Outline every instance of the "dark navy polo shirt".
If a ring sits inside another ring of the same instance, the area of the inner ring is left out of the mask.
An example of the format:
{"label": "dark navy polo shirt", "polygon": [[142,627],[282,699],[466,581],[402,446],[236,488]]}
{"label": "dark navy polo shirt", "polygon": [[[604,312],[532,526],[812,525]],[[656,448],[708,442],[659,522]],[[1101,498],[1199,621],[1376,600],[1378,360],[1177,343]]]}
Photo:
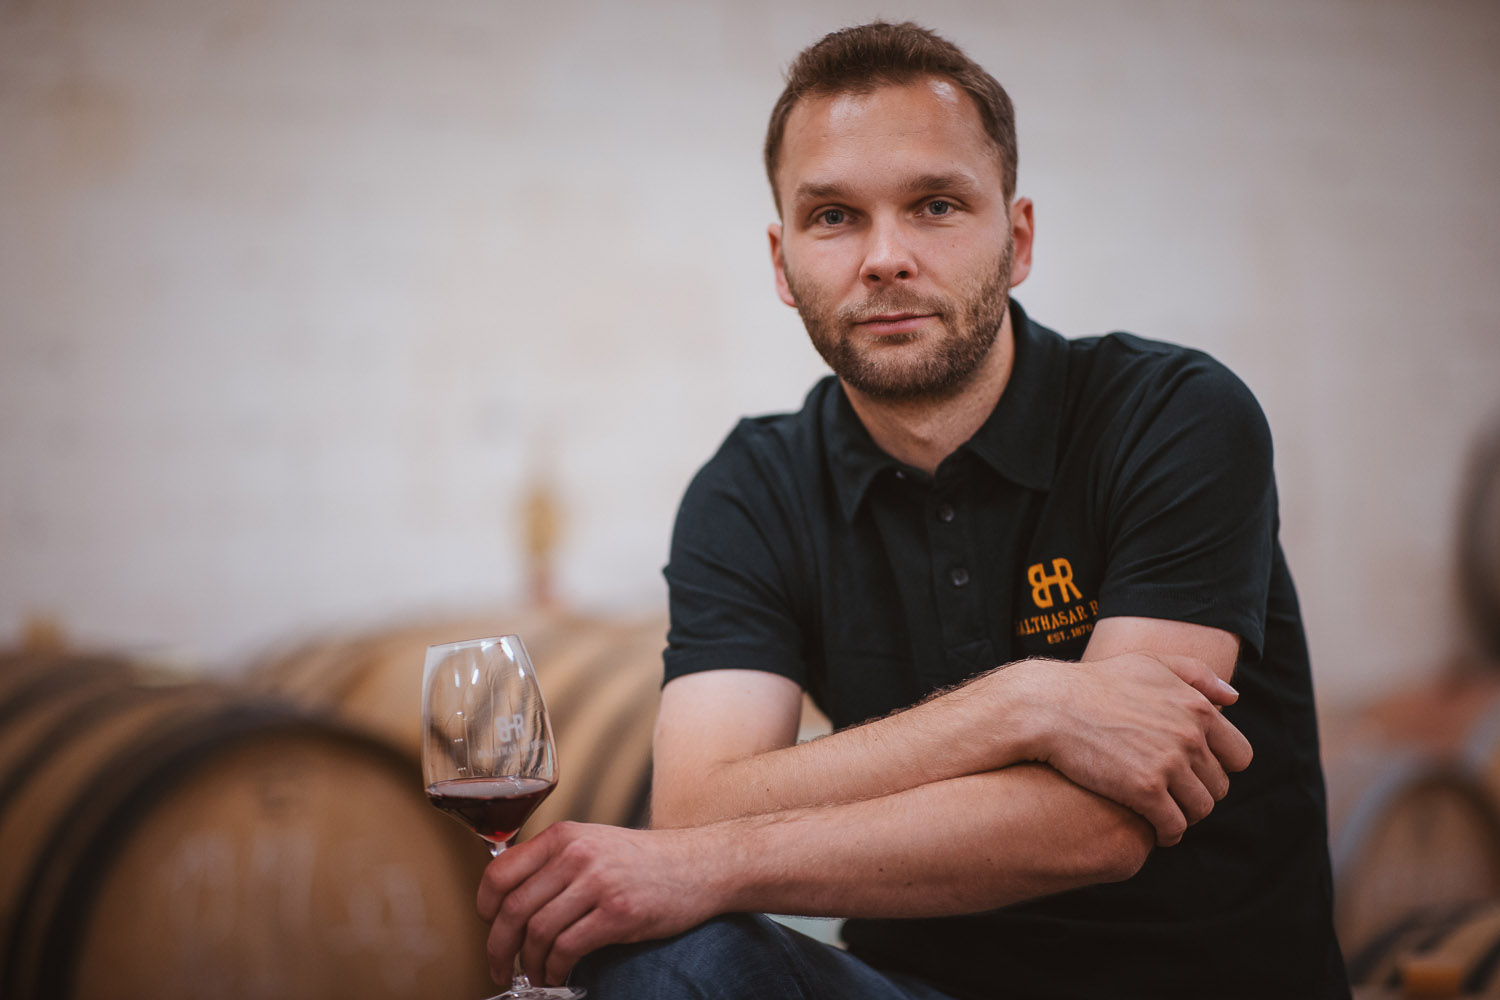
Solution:
{"label": "dark navy polo shirt", "polygon": [[1078,659],[1099,617],[1142,616],[1196,623],[1231,631],[1243,640],[1233,683],[1242,696],[1225,714],[1250,739],[1256,757],[1208,819],[1190,829],[1179,846],[1155,849],[1136,877],[981,914],[934,919],[848,921],[844,934],[851,951],[877,967],[920,976],[959,997],[1327,998],[1349,996],[1332,928],[1325,804],[1307,654],[1296,596],[1281,550],[1269,428],[1254,397],[1232,373],[1203,353],[1122,334],[1067,340],[1036,323],[1013,301],[1014,367],[1003,396],[982,427],[929,477],[879,450],[833,376],[815,385],[801,412],[743,420],[690,485],[680,509],[666,573],[672,605],[665,678],[716,668],[764,669],[797,681],[839,728],[881,716],[998,665],[1033,656]]}

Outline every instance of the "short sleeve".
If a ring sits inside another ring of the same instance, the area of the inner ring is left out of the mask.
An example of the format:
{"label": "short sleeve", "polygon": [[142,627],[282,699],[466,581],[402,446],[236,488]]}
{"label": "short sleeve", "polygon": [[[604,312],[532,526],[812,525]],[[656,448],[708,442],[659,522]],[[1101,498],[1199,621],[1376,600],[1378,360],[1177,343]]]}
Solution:
{"label": "short sleeve", "polygon": [[795,515],[777,475],[786,475],[746,440],[754,435],[754,424],[743,422],[690,484],[678,511],[668,563],[664,570],[669,589],[670,623],[665,661],[665,682],[686,674],[714,669],[756,669],[781,674],[806,687],[801,631],[795,611]]}
{"label": "short sleeve", "polygon": [[1144,616],[1203,624],[1235,633],[1258,658],[1264,643],[1266,611],[1277,529],[1277,506],[1270,432],[1259,404],[1241,380],[1206,356],[1195,354],[1188,361],[1145,385],[1119,423],[1120,439],[1102,453],[1113,456],[1105,503],[1107,563],[1100,594],[1100,616]]}

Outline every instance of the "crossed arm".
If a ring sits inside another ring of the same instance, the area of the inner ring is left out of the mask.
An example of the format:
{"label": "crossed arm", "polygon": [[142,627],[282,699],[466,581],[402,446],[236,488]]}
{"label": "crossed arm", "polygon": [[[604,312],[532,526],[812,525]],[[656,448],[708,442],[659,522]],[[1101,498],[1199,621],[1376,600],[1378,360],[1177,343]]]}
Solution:
{"label": "crossed arm", "polygon": [[1138,618],[1113,618],[1100,621],[1082,662],[1025,661],[1000,669],[912,708],[805,745],[794,746],[802,693],[791,680],[760,671],[716,671],[679,678],[664,689],[656,736],[653,826],[667,827],[695,825],[721,819],[872,798],[947,779],[994,770],[1025,761],[1049,763],[1081,785],[1134,810],[1157,827],[1162,845],[1175,844],[1188,824],[1204,817],[1229,787],[1220,758],[1237,759],[1247,748],[1237,732],[1211,709],[1236,697],[1229,683],[1239,642],[1226,632],[1182,623]]}
{"label": "crossed arm", "polygon": [[492,969],[503,974],[517,951],[529,973],[550,982],[560,981],[580,956],[606,944],[670,936],[719,913],[753,909],[815,915],[924,916],[978,911],[1088,884],[1130,877],[1156,841],[1172,844],[1228,790],[1226,774],[1249,764],[1250,747],[1213,707],[1235,698],[1227,684],[1239,647],[1234,636],[1204,626],[1119,617],[1099,622],[1082,663],[1027,661],[993,672],[900,714],[794,747],[800,693],[789,680],[753,671],[719,671],[677,679],[665,688],[658,730],[654,831],[634,831],[560,823],[491,862],[479,892],[480,915],[493,922],[488,948]]}

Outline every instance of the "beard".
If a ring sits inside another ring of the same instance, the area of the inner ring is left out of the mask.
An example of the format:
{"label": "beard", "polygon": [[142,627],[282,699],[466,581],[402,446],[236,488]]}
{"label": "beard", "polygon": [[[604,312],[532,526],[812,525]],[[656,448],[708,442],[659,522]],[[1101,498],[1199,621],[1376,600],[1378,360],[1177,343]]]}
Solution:
{"label": "beard", "polygon": [[[815,349],[841,380],[868,396],[888,400],[945,399],[957,393],[971,380],[990,353],[1006,313],[1014,250],[1013,239],[1009,239],[993,263],[960,285],[955,298],[936,295],[918,295],[895,286],[882,287],[856,306],[837,307],[820,288],[799,286],[789,267],[784,267],[787,283]],[[938,342],[920,345],[933,335],[918,333],[884,335],[873,345],[856,336],[855,325],[874,316],[890,313],[935,314],[944,330]]]}

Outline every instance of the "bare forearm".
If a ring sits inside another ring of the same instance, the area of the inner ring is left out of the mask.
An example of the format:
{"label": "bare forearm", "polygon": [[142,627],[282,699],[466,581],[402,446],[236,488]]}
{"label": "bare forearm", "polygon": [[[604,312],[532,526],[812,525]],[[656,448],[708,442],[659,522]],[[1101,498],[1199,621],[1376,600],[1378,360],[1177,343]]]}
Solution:
{"label": "bare forearm", "polygon": [[1150,826],[1133,813],[1084,790],[1044,766],[1025,765],[928,784],[876,799],[747,818],[684,831],[704,864],[722,911],[754,910],[828,916],[940,916],[981,911],[1082,886],[1127,878],[1139,868],[1154,839]]}
{"label": "bare forearm", "polygon": [[476,900],[481,917],[492,922],[488,948],[492,971],[504,978],[517,951],[532,976],[560,983],[579,957],[607,944],[670,937],[723,912],[760,911],[831,916],[921,917],[978,912],[1084,885],[1127,878],[1142,864],[1153,839],[1148,825],[1127,811],[1072,784],[1045,766],[1019,765],[1006,770],[936,782],[876,799],[731,820],[700,827],[647,831],[562,822],[497,857],[487,868]]}
{"label": "bare forearm", "polygon": [[[727,739],[694,714],[692,699],[673,701],[687,689],[665,690],[657,740],[653,824],[659,828],[694,826],[725,819],[879,798],[939,781],[994,771],[1025,761],[1047,762],[1082,787],[1131,808],[1154,824],[1160,845],[1175,844],[1189,824],[1203,818],[1229,789],[1225,769],[1240,770],[1249,763],[1252,748],[1214,706],[1232,703],[1237,694],[1207,664],[1189,657],[1130,651],[1090,662],[1023,661],[984,675],[905,711],[807,744],[792,747],[793,731],[761,732],[758,739]],[[733,727],[735,707],[722,701],[717,713],[703,717]]]}
{"label": "bare forearm", "polygon": [[1035,757],[1036,718],[1025,710],[1028,679],[1023,671],[1012,669],[986,677],[984,692],[975,685],[959,688],[894,715],[805,743],[711,764],[690,774],[664,774],[659,765],[652,814],[653,827],[664,828],[701,825],[717,821],[883,797],[934,782],[996,770]]}

